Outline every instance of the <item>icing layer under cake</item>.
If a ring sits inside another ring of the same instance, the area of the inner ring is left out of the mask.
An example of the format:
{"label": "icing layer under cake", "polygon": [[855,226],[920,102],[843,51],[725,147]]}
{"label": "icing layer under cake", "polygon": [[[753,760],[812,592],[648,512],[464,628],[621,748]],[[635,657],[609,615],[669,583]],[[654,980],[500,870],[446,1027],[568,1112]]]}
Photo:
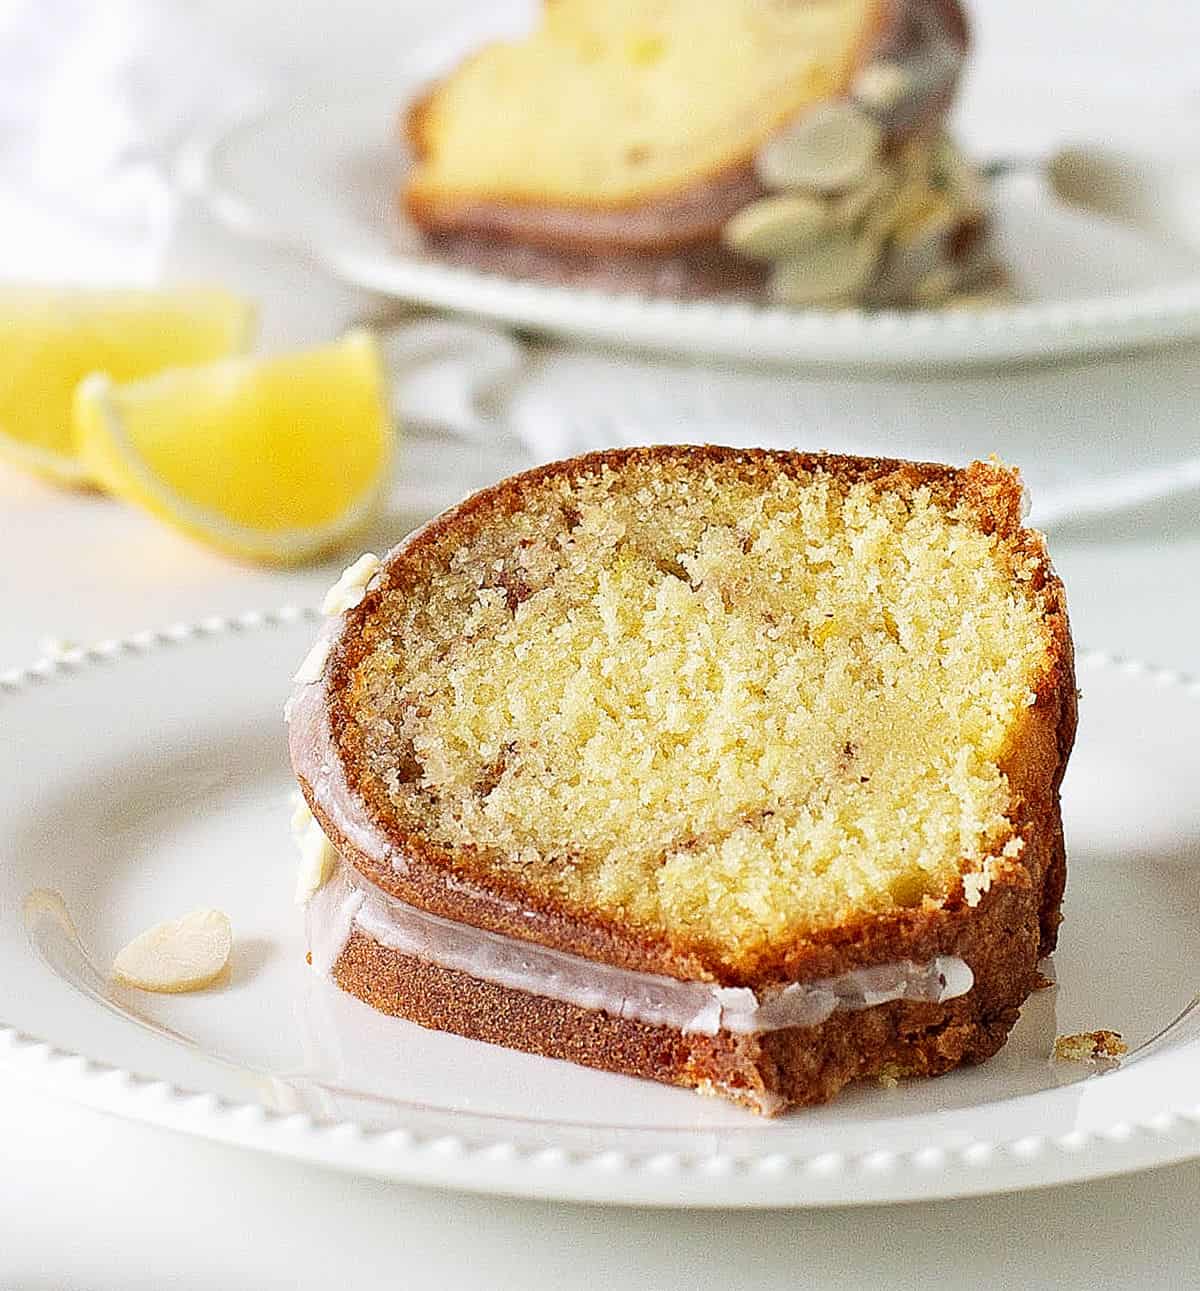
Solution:
{"label": "icing layer under cake", "polygon": [[691,1034],[746,1034],[817,1025],[839,1011],[855,1011],[898,1000],[939,1003],[960,997],[971,989],[974,979],[968,964],[954,956],[940,956],[921,964],[903,960],[854,969],[833,977],[783,985],[761,998],[747,987],[727,987],[619,968],[455,922],[399,902],[343,863],[307,905],[307,927],[312,967],[329,976],[356,930],[385,948],[508,989]]}

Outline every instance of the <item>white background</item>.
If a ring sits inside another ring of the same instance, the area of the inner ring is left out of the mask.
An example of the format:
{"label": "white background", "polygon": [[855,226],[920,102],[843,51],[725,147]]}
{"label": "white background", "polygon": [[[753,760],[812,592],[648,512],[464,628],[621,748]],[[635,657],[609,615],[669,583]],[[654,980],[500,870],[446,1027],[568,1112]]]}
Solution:
{"label": "white background", "polygon": [[[765,1214],[640,1212],[454,1196],[340,1176],[129,1124],[57,1102],[0,1071],[0,1288],[325,1287],[342,1280],[356,1287],[726,1286],[911,1287],[1183,1287],[1200,1284],[1200,1162],[1126,1178],[1017,1196],[880,1209]],[[336,566],[280,575],[233,565],[98,497],[63,494],[0,469],[0,667],[27,662],[47,636],[83,642],[175,621],[317,598]],[[982,59],[967,101],[993,99],[1005,80],[1062,85],[1064,121],[1071,119],[1072,85],[1102,76],[1169,135],[1200,108],[1200,73],[1192,53],[1200,21],[1180,2],[991,0],[976,7]],[[1200,499],[1192,492],[1160,505],[1057,528],[1051,538],[1080,642],[1195,672],[1200,666]],[[385,75],[390,51],[469,5],[359,4],[307,8],[283,1],[179,0],[161,7],[230,42],[246,98],[293,86]],[[1121,390],[1110,406],[1056,397],[1047,378],[1012,377],[1026,415],[1042,419],[1048,443],[1066,438],[1081,454],[1115,437],[1200,439],[1171,389],[1200,368],[1200,348],[1187,347],[1123,363]],[[195,212],[185,213],[158,254],[167,270],[201,260],[264,296],[269,337],[332,335],[362,304],[297,264],[223,243]],[[422,469],[401,474],[376,537],[382,544],[464,491],[530,459],[500,431],[465,446],[425,430],[410,440],[407,453]],[[0,195],[0,275],[93,276],[97,244],[66,216],[51,221]],[[100,6],[34,0],[0,9],[0,69],[13,70],[33,12],[82,25]],[[919,401],[946,431],[946,456],[954,457],[953,426],[979,396],[967,383],[931,381]],[[1014,95],[1013,131],[1035,132]],[[1089,384],[1077,367],[1063,376],[1072,389]],[[1112,365],[1095,366],[1097,387],[1112,379]],[[15,113],[11,75],[0,110]],[[126,264],[147,247],[122,246]],[[691,368],[666,376],[699,380]]]}

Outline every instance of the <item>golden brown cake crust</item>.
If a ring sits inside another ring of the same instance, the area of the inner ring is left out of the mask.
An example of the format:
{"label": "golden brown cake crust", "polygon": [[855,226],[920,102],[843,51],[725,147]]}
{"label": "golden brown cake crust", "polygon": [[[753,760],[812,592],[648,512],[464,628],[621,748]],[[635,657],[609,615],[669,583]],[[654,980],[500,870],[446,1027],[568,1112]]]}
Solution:
{"label": "golden brown cake crust", "polygon": [[[292,762],[315,817],[344,858],[380,888],[403,902],[459,922],[634,970],[763,990],[775,984],[837,975],[863,965],[957,954],[998,909],[1004,911],[1002,938],[1027,994],[1038,954],[1053,950],[1065,869],[1058,792],[1075,731],[1076,699],[1072,647],[1062,586],[1052,570],[1041,535],[1021,525],[1022,490],[1017,477],[1005,468],[978,463],[962,470],[942,465],[857,457],[704,447],[660,447],[597,453],[538,468],[474,495],[421,530],[389,555],[376,586],[344,618],[310,714],[292,718]],[[925,485],[947,509],[967,500],[984,530],[996,533],[1014,560],[1035,562],[1031,590],[1043,598],[1051,646],[1030,707],[1001,765],[1010,785],[1010,818],[1027,845],[1019,858],[994,858],[991,885],[974,906],[961,887],[941,903],[862,918],[803,937],[728,969],[704,946],[679,936],[642,936],[599,912],[579,910],[519,888],[465,848],[448,849],[398,827],[387,801],[370,801],[371,814],[385,827],[393,856],[402,857],[402,866],[358,845],[312,788],[314,758],[339,757],[349,791],[359,793],[364,777],[342,741],[347,726],[344,687],[364,648],[360,630],[385,592],[419,584],[437,565],[442,553],[478,525],[492,523],[522,506],[522,499],[549,477],[621,469],[633,462],[701,467],[706,462],[762,480],[777,471],[803,476],[823,470],[848,483],[865,480],[902,493]],[[325,746],[314,748],[313,721],[326,722]]]}
{"label": "golden brown cake crust", "polygon": [[[404,215],[423,231],[433,235],[461,235],[499,243],[518,242],[566,254],[598,255],[623,252],[665,255],[719,244],[721,228],[736,212],[766,193],[755,173],[751,155],[717,173],[698,176],[690,187],[627,205],[565,207],[513,197],[503,200],[437,196],[405,185],[398,197]],[[914,5],[935,8],[949,38],[964,54],[969,44],[968,24],[959,0],[881,0],[873,27],[864,38],[854,65],[858,69],[874,58],[901,57],[909,37]],[[419,162],[429,151],[427,120],[436,83],[409,105],[401,116],[401,132],[414,159]],[[924,129],[950,107],[954,86],[930,100],[917,128]],[[901,135],[915,128],[908,123]]]}

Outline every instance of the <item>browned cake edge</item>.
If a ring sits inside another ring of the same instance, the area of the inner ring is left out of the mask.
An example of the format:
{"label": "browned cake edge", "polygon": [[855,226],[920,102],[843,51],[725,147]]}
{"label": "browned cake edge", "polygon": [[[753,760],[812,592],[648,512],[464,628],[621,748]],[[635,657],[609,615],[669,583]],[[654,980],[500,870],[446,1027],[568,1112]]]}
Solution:
{"label": "browned cake edge", "polygon": [[[631,204],[558,205],[514,196],[491,198],[432,193],[407,180],[397,197],[403,216],[430,235],[460,235],[495,243],[522,243],[571,256],[623,253],[662,255],[709,247],[719,256],[721,227],[738,211],[766,193],[754,171],[752,154],[714,173],[698,176],[692,185]],[[844,94],[857,71],[874,58],[887,59],[906,40],[911,6],[930,4],[939,11],[947,34],[965,52],[969,44],[969,28],[960,0],[880,0],[875,21],[863,39],[848,82],[839,88]],[[439,88],[436,82],[406,107],[401,117],[401,131],[417,164],[430,150],[427,123],[430,105]],[[928,104],[918,128],[923,130],[949,110],[954,86]],[[724,251],[722,261],[746,264],[742,257]],[[733,272],[727,263],[722,270],[726,279]],[[750,276],[760,271],[753,265],[747,265]]]}

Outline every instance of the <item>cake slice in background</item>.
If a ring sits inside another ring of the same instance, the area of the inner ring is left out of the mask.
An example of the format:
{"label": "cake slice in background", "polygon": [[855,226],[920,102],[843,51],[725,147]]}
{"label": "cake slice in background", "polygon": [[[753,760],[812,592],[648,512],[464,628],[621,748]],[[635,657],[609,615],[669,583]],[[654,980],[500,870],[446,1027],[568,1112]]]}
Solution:
{"label": "cake slice in background", "polygon": [[750,294],[797,304],[883,303],[930,304],[995,275],[985,244],[986,208],[982,183],[943,131],[967,45],[966,25],[956,0],[659,0],[655,3],[548,0],[538,29],[524,41],[493,43],[473,55],[408,108],[404,126],[415,160],[401,196],[405,212],[441,252],[484,268],[627,289]]}
{"label": "cake slice in background", "polygon": [[477,1039],[717,1093],[763,1112],[826,1100],[854,1078],[934,1075],[999,1049],[1055,940],[1065,871],[1058,790],[1075,729],[1075,683],[1064,597],[1039,534],[1021,527],[1021,483],[1008,467],[978,462],[965,469],[823,455],[667,447],[596,454],[531,471],[475,495],[402,543],[378,566],[360,563],[300,675],[289,709],[292,762],[315,823],[341,858],[307,910],[313,964],[380,1010]]}

